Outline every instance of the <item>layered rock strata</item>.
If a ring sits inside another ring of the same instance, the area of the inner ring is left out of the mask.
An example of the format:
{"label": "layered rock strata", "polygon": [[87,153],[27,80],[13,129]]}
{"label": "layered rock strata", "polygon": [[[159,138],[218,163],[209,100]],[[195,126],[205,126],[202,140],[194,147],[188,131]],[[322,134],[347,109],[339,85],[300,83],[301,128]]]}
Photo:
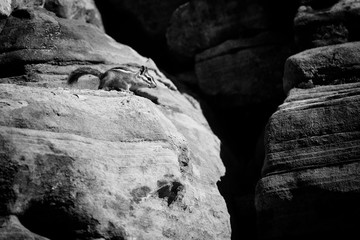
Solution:
{"label": "layered rock strata", "polygon": [[[175,86],[161,73],[152,60],[141,56],[129,47],[116,42],[96,27],[77,20],[69,20],[58,17],[41,8],[16,9],[3,23],[0,38],[0,64],[1,68],[0,105],[0,239],[191,239],[230,239],[231,230],[226,205],[217,188],[216,184],[225,172],[220,156],[220,142],[210,129],[197,101],[190,96],[177,91]],[[84,77],[71,89],[66,84],[67,74],[80,66],[88,66],[102,71],[123,63],[132,63],[149,67],[149,72],[156,75],[157,89],[140,89],[136,94],[129,92],[107,92],[100,90],[94,91],[98,84],[99,79],[95,77]]]}
{"label": "layered rock strata", "polygon": [[[289,58],[285,72],[284,82],[288,89],[297,86],[303,88],[294,88],[289,91],[287,99],[270,118],[265,135],[266,156],[262,171],[262,179],[257,183],[256,198],[256,207],[258,214],[258,231],[260,239],[302,239],[307,237],[330,238],[336,237],[343,238],[349,238],[356,233],[357,223],[353,221],[360,213],[358,203],[360,195],[360,84],[357,79],[357,74],[350,69],[356,68],[357,43],[349,43],[341,45],[324,47],[309,50]],[[292,76],[302,82],[313,80],[315,84],[308,84],[292,85]],[[351,77],[353,83],[342,82],[342,77],[346,78]],[[323,81],[316,81],[320,74]]]}
{"label": "layered rock strata", "polygon": [[297,45],[300,49],[304,49],[342,43],[353,41],[357,41],[360,39],[358,22],[360,18],[360,5],[358,0],[342,0],[322,1],[310,0],[308,1],[301,1],[301,5],[294,20],[295,37]]}

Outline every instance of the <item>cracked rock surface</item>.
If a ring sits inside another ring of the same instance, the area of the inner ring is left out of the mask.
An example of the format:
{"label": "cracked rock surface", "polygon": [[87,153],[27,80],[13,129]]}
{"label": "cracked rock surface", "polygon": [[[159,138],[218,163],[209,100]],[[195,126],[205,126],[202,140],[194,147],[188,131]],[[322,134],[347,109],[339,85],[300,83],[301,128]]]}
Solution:
{"label": "cracked rock surface", "polygon": [[[46,89],[2,84],[0,92],[1,179],[1,211],[3,220],[9,216],[16,216],[24,227],[37,234],[50,239],[90,239],[95,238],[116,239],[161,239],[165,238],[180,239],[229,239],[230,231],[225,203],[214,184],[225,171],[217,153],[219,141],[209,133],[209,129],[181,111],[173,112],[165,107],[157,107],[152,101],[127,93],[81,90]],[[198,151],[194,141],[207,137],[207,151]],[[173,123],[171,119],[176,117],[183,120]],[[4,225],[0,232],[6,231],[8,225]],[[190,132],[199,136],[189,136]],[[187,125],[191,130],[186,131]]]}
{"label": "cracked rock surface", "polygon": [[[130,47],[116,42],[100,29],[83,21],[65,19],[37,6],[14,10],[8,18],[0,20],[0,235],[0,239],[53,239],[211,239],[230,239],[231,232],[229,218],[225,202],[219,192],[216,184],[226,172],[220,157],[220,141],[212,132],[202,113],[199,103],[189,95],[180,93],[172,83],[158,69],[153,61],[140,55]],[[140,89],[135,93],[126,91],[114,92],[96,90],[99,83],[99,78],[84,76],[71,89],[66,83],[68,74],[80,66],[87,66],[103,71],[124,63],[132,63],[149,67],[149,75],[156,75],[157,89]]]}

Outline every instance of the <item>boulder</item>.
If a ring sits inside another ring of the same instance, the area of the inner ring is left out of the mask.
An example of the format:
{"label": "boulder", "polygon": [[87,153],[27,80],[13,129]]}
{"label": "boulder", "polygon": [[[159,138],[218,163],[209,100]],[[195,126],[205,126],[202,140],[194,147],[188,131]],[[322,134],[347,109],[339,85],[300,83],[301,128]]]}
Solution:
{"label": "boulder", "polygon": [[75,19],[84,22],[92,24],[103,30],[103,26],[100,14],[93,0],[45,0],[44,7],[48,10],[55,13],[59,17],[67,19]]}
{"label": "boulder", "polygon": [[18,239],[29,240],[49,240],[49,239],[38,235],[30,231],[23,226],[20,222],[17,216],[11,215],[10,216],[2,217],[0,218],[1,223],[0,230],[0,239],[3,240],[14,240]]}
{"label": "boulder", "polygon": [[12,11],[11,5],[12,1],[10,0],[0,0],[0,16],[2,16],[6,17],[10,15],[11,13],[11,9]]}
{"label": "boulder", "polygon": [[358,224],[354,220],[360,213],[359,203],[360,195],[360,164],[359,160],[360,152],[360,83],[350,83],[341,85],[319,86],[309,89],[292,89],[284,103],[279,108],[270,118],[265,135],[266,156],[262,171],[262,178],[257,184],[255,204],[258,215],[258,229],[259,239],[275,239],[334,238],[350,238],[357,232]]}
{"label": "boulder", "polygon": [[[191,103],[178,94],[176,98],[182,100],[179,106],[157,105],[147,99],[124,92],[111,92],[87,90],[73,90],[20,86],[9,84],[3,84],[0,89],[0,123],[1,155],[0,170],[1,201],[0,211],[2,216],[17,216],[23,227],[38,235],[52,239],[93,239],[97,238],[112,239],[160,239],[164,238],[183,239],[230,239],[229,217],[224,200],[217,190],[216,183],[224,173],[224,168],[219,157],[219,142],[205,123],[197,120],[204,119]],[[188,109],[193,109],[192,115],[187,115]]]}
{"label": "boulder", "polygon": [[342,44],[327,46],[306,50],[290,57],[286,60],[283,81],[283,86],[286,93],[293,87],[310,88],[314,86],[323,85],[339,84],[359,81],[360,66],[358,61],[360,54],[360,42],[351,42]]}
{"label": "boulder", "polygon": [[188,57],[192,57],[197,53],[214,46],[232,37],[238,37],[241,32],[247,27],[261,29],[264,23],[262,18],[263,8],[257,2],[253,4],[247,4],[248,1],[241,2],[235,1],[212,1],[211,3],[207,0],[197,0],[186,3],[178,8],[174,13],[170,22],[166,35],[169,48],[173,51],[182,56]]}
{"label": "boulder", "polygon": [[294,20],[295,37],[297,44],[300,49],[304,49],[348,42],[360,40],[360,36],[359,32],[360,28],[357,23],[360,19],[360,3],[356,0],[346,0],[318,1],[311,0],[307,1],[303,1]]}
{"label": "boulder", "polygon": [[35,9],[28,8],[14,11],[11,16],[7,18],[0,34],[0,65],[2,69],[0,77],[12,77],[9,82],[33,82],[42,81],[52,85],[56,84],[59,86],[64,83],[64,80],[70,72],[80,65],[94,65],[103,69],[111,68],[107,65],[116,65],[124,63],[136,63],[140,65],[145,65],[149,67],[157,68],[153,61],[141,56],[131,48],[125,45],[118,43],[98,28],[92,25],[81,21],[73,20],[69,20],[57,17],[53,13],[41,8]]}
{"label": "boulder", "polygon": [[251,38],[245,39],[229,40],[215,47],[206,50],[196,55],[196,63],[195,68],[199,86],[202,92],[211,96],[221,96],[227,99],[232,99],[227,103],[232,106],[244,106],[254,104],[277,104],[283,96],[282,87],[283,63],[292,53],[291,45],[280,37],[275,36],[275,33],[264,33]]}
{"label": "boulder", "polygon": [[[82,21],[60,18],[43,8],[22,8],[14,11],[5,21],[0,36],[0,84],[0,138],[0,236],[11,236],[13,240],[28,239],[165,239],[230,239],[231,230],[226,204],[215,185],[226,172],[220,157],[220,141],[212,132],[197,101],[188,95],[179,93],[175,86],[159,70],[153,61],[140,55],[130,47],[116,42],[98,28]],[[149,74],[156,77],[157,87],[152,89],[140,89],[135,93],[126,91],[112,92],[97,90],[99,78],[85,76],[70,88],[65,81],[69,73],[80,66],[88,66],[103,71],[123,63],[149,67]]]}
{"label": "boulder", "polygon": [[109,5],[115,8],[119,11],[123,11],[135,18],[135,20],[140,23],[141,29],[145,31],[148,36],[155,37],[159,38],[164,36],[167,27],[169,23],[170,18],[175,9],[180,5],[186,2],[186,0],[171,0],[167,1],[155,0],[148,1],[150,0],[105,0],[104,2]]}
{"label": "boulder", "polygon": [[0,15],[9,16],[13,10],[20,9],[25,9],[44,8],[50,11],[55,13],[59,17],[69,19],[74,19],[89,23],[94,25],[103,30],[103,27],[101,17],[99,12],[95,5],[94,0],[75,0],[77,1],[69,0],[0,0]]}
{"label": "boulder", "polygon": [[242,1],[230,0],[219,0],[215,1],[205,0],[193,0],[179,7],[173,14],[166,34],[168,47],[179,56],[188,57],[192,58],[196,54],[220,44],[226,40],[242,38],[250,38],[264,32],[275,31],[281,34],[286,34],[291,31],[292,27],[291,22],[295,13],[294,9],[297,7],[297,3],[281,0],[271,2],[260,0],[246,0]]}

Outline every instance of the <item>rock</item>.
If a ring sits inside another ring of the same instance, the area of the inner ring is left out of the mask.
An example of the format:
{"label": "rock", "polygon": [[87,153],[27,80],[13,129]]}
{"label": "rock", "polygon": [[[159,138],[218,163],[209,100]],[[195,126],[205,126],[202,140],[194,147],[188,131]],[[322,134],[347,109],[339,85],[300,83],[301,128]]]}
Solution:
{"label": "rock", "polygon": [[167,1],[155,0],[124,0],[120,1],[116,0],[107,0],[108,4],[120,11],[124,11],[132,16],[140,23],[142,30],[144,30],[148,36],[157,37],[164,36],[167,27],[171,16],[174,10],[180,5],[186,2],[186,0],[171,0]]}
{"label": "rock", "polygon": [[260,34],[253,38],[245,39],[229,40],[215,47],[196,55],[196,63],[195,68],[199,83],[198,84],[201,90],[208,95],[215,96],[224,96],[232,100],[227,103],[233,106],[244,106],[250,104],[259,104],[279,101],[283,97],[282,86],[283,62],[290,56],[292,51],[288,43],[282,39],[274,36],[275,34],[269,33],[267,34]]}
{"label": "rock", "polygon": [[[242,38],[250,38],[262,33],[272,31],[276,31],[281,34],[289,32],[289,25],[283,20],[293,15],[293,2],[279,0],[270,3],[260,0],[247,0],[243,1],[229,0],[220,0],[216,1],[202,0],[194,0],[179,7],[174,13],[166,33],[168,47],[174,52],[181,56],[192,58],[196,54],[220,44],[226,40]],[[277,7],[280,3],[282,6],[281,10]]]}
{"label": "rock", "polygon": [[100,14],[98,10],[95,5],[94,0],[75,0],[77,1],[69,0],[46,0],[45,3],[44,8],[55,13],[59,17],[67,19],[75,19],[84,22],[92,24],[98,27],[103,30],[103,26]]}
{"label": "rock", "polygon": [[360,66],[358,61],[360,54],[360,42],[351,42],[342,44],[327,46],[306,50],[290,57],[286,60],[283,81],[284,91],[287,93],[291,88],[296,87],[308,88],[317,85],[324,85],[339,84],[359,81],[359,76]]}
{"label": "rock", "polygon": [[47,0],[12,0],[12,10],[17,9],[32,8],[36,8],[43,7],[46,1]]}
{"label": "rock", "polygon": [[297,44],[300,49],[304,49],[348,42],[353,41],[359,41],[360,39],[359,31],[360,29],[357,23],[360,19],[360,3],[356,0],[347,0],[317,1],[312,0],[308,1],[303,1],[303,5],[299,7],[298,13],[294,20],[295,35]]}
{"label": "rock", "polygon": [[13,1],[9,0],[0,0],[0,16],[9,16],[11,13],[11,2]]}
{"label": "rock", "polygon": [[269,120],[265,136],[266,154],[261,179],[258,183],[256,193],[256,207],[258,214],[258,230],[260,239],[275,239],[334,238],[350,238],[357,232],[358,226],[357,222],[353,220],[360,214],[359,202],[360,196],[360,185],[358,180],[360,176],[360,164],[359,160],[360,152],[360,83],[350,83],[340,85],[320,86],[310,89],[294,89],[290,91],[287,99],[272,116]]}
{"label": "rock", "polygon": [[0,2],[0,15],[9,16],[13,10],[20,9],[34,9],[45,8],[50,11],[55,13],[59,17],[67,19],[75,19],[84,22],[92,24],[103,30],[102,20],[99,12],[97,9],[93,0],[77,0],[75,1],[69,0],[10,0],[2,0],[4,3]]}
{"label": "rock", "polygon": [[125,92],[111,92],[87,90],[43,88],[3,84],[0,90],[0,142],[1,146],[0,177],[1,194],[0,209],[3,216],[16,215],[24,227],[39,235],[53,239],[230,239],[229,217],[224,200],[217,190],[216,183],[225,170],[219,156],[220,142],[211,132],[199,109],[177,92],[164,88],[160,89],[158,105],[144,98]]}
{"label": "rock", "polygon": [[0,223],[1,221],[0,232],[0,240],[14,240],[18,239],[29,240],[49,240],[48,238],[42,237],[38,235],[33,233],[27,229],[21,224],[16,216],[12,215],[10,216],[1,218]]}
{"label": "rock", "polygon": [[[239,35],[239,32],[245,29],[241,26],[242,18],[247,17],[249,13],[242,9],[243,5],[235,1],[214,1],[210,3],[206,0],[198,0],[196,1],[191,1],[179,7],[174,13],[167,31],[167,42],[170,49],[180,55],[188,57],[192,57],[198,52],[219,44],[229,38]],[[248,20],[248,26],[261,28],[262,22],[258,19],[260,14],[262,13],[262,8],[256,4],[254,5],[248,6],[248,9],[254,8],[253,9],[251,20]]]}
{"label": "rock", "polygon": [[0,36],[0,64],[1,68],[6,70],[1,71],[0,77],[21,77],[11,81],[22,82],[44,81],[53,84],[57,81],[59,87],[64,81],[70,72],[80,65],[101,65],[102,69],[111,68],[107,65],[118,65],[124,63],[135,63],[149,67],[156,68],[156,66],[152,60],[141,56],[131,48],[125,45],[118,43],[95,26],[79,21],[72,21],[57,17],[50,12],[43,9],[21,9],[16,11],[7,19]]}

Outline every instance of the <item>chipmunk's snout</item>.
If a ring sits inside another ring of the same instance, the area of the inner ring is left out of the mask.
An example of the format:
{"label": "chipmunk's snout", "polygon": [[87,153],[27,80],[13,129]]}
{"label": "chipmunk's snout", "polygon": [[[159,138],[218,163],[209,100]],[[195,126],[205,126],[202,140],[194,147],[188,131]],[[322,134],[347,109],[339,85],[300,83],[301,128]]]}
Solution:
{"label": "chipmunk's snout", "polygon": [[149,87],[149,88],[153,88],[157,87],[157,84],[154,79],[150,76],[145,76],[146,80],[145,78],[145,81]]}

